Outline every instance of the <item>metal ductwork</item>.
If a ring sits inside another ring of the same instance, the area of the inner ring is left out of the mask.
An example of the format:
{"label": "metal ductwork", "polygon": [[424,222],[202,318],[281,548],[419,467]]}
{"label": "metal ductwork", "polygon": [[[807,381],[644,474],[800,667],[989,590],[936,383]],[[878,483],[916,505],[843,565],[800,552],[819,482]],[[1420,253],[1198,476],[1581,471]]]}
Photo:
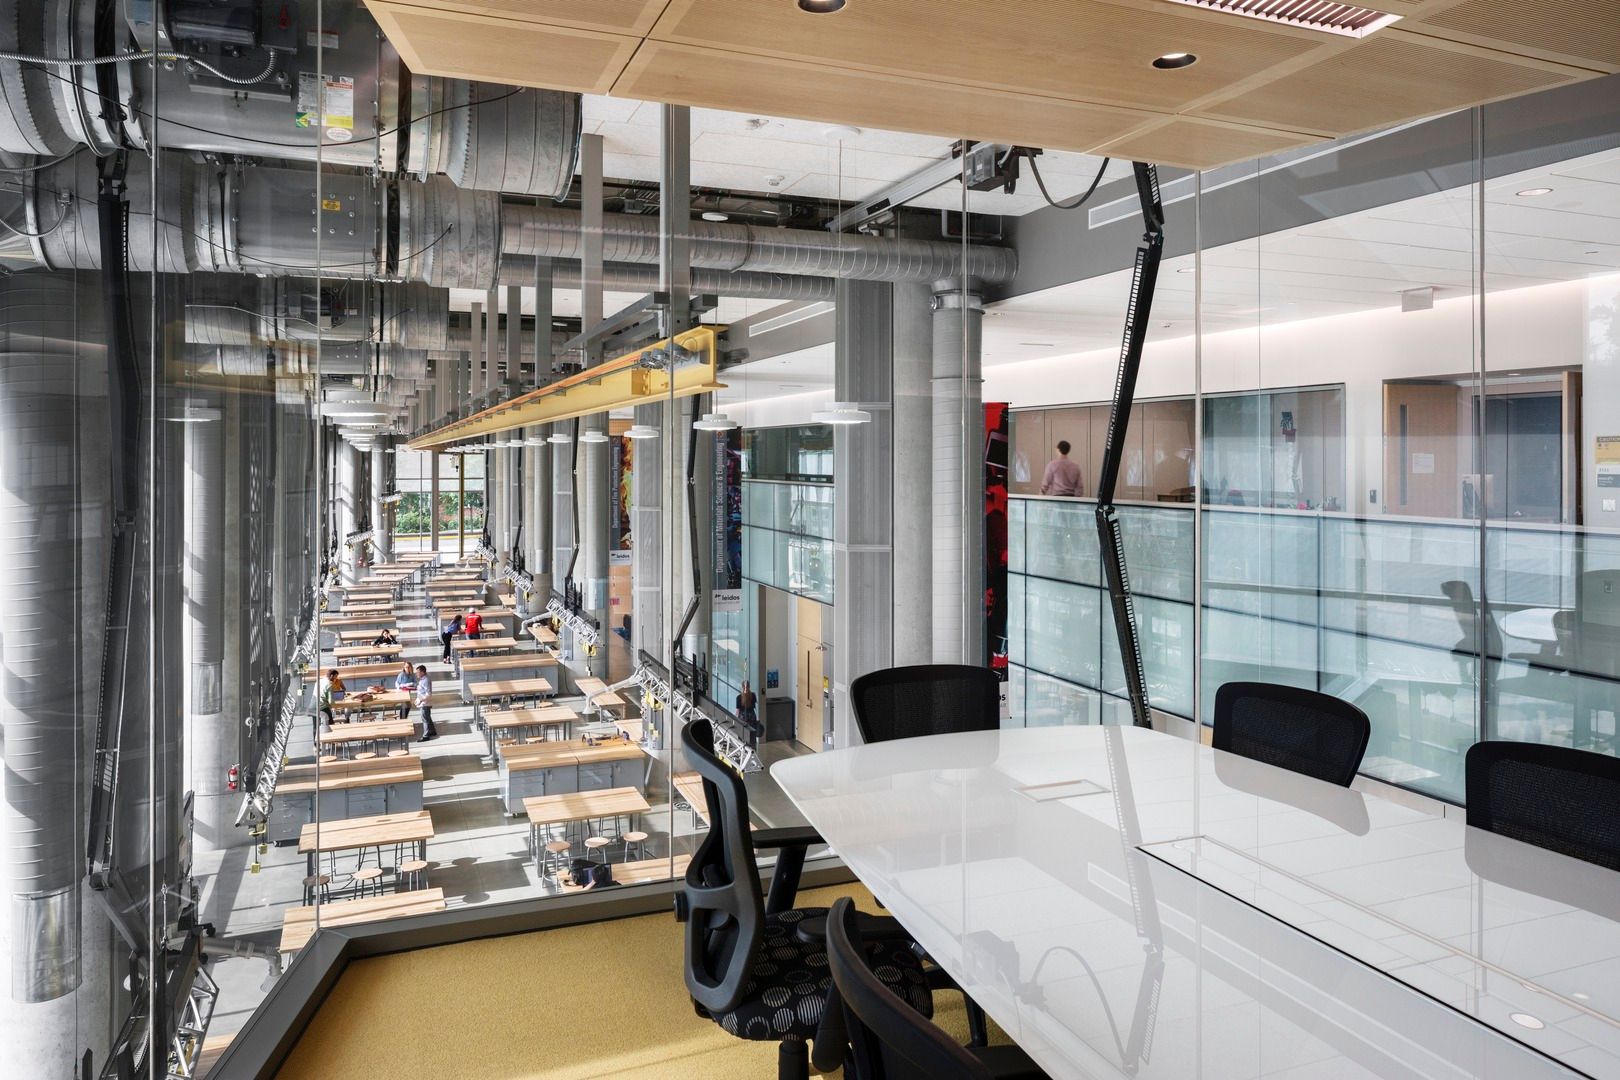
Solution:
{"label": "metal ductwork", "polygon": [[[691,274],[691,291],[741,298],[774,299],[788,301],[831,301],[834,293],[834,280],[830,278],[770,273],[694,269]],[[646,294],[659,290],[659,270],[657,266],[625,263],[610,263],[603,266],[602,286],[604,291]],[[507,252],[501,257],[499,284],[529,286],[534,282],[534,257]],[[574,290],[580,287],[581,276],[578,263],[560,262],[552,266],[552,288]]]}
{"label": "metal ductwork", "polygon": [[184,421],[186,482],[185,503],[185,558],[184,567],[185,607],[190,635],[189,694],[187,704],[192,720],[221,713],[224,648],[224,608],[223,604],[225,468],[223,441],[223,413],[216,403],[204,397],[188,401],[183,417]]}
{"label": "metal ductwork", "polygon": [[414,282],[319,281],[295,278],[254,278],[226,275],[196,275],[189,284],[186,313],[186,341],[196,344],[241,346],[285,342],[349,342],[372,341],[413,350],[434,350],[448,348],[449,291]]}
{"label": "metal ductwork", "polygon": [[[982,245],[963,246],[952,242],[885,238],[791,229],[761,229],[750,225],[699,221],[690,224],[691,265],[696,268],[883,281],[930,281],[962,275],[965,260],[968,275],[989,282],[1009,281],[1016,271],[1016,256],[1012,249]],[[579,211],[507,202],[503,208],[504,250],[511,254],[578,260],[583,252]],[[661,225],[657,217],[620,214],[603,215],[604,262],[658,263]]]}
{"label": "metal ductwork", "polygon": [[[536,257],[564,260],[555,267],[554,287],[578,287],[581,227],[579,211],[502,202],[495,193],[458,188],[444,177],[382,185],[363,175],[326,172],[317,181],[307,170],[193,161],[170,153],[161,165],[166,177],[160,196],[157,270],[178,273],[204,271],[284,277],[401,279],[441,288],[492,289],[497,283],[531,285]],[[924,282],[960,275],[964,258],[961,246],[950,242],[870,237],[693,221],[693,287],[701,291],[801,300],[831,299],[831,278]],[[95,268],[100,264],[93,202],[86,195],[95,190],[95,160],[77,158],[27,175],[24,213],[29,231],[45,234],[30,241],[37,261],[52,268]],[[606,288],[648,292],[657,286],[658,222],[656,218],[605,214]],[[1017,269],[1012,249],[976,244],[965,255],[971,276],[987,281],[1008,281]],[[134,269],[152,269],[152,218],[139,214],[130,218]],[[130,176],[131,200],[137,207],[150,198],[150,176],[142,170]],[[309,219],[308,231],[288,223]]]}
{"label": "metal ductwork", "polygon": [[0,279],[0,608],[0,637],[5,651],[0,670],[0,728],[3,732],[3,804],[4,870],[10,955],[10,997],[17,1002],[42,1003],[74,991],[80,980],[80,882],[84,868],[84,801],[79,790],[83,760],[81,704],[86,700],[74,677],[81,631],[94,631],[81,617],[80,585],[86,558],[89,490],[80,486],[77,421],[80,365],[75,349],[87,328],[77,320],[83,299],[71,275],[28,274]]}
{"label": "metal ductwork", "polygon": [[[492,85],[410,74],[363,4],[339,5],[306,0],[280,5],[280,18],[259,17],[259,4],[214,3],[208,19],[188,19],[172,5],[132,4],[125,22],[125,5],[82,0],[0,0],[0,51],[43,57],[85,57],[136,52],[160,46],[172,55],[137,75],[130,64],[54,68],[11,60],[0,61],[0,150],[57,157],[83,145],[104,156],[121,144],[335,165],[384,174],[447,175],[457,185],[556,198],[568,191],[581,128],[581,96],[573,93]],[[102,104],[109,85],[118,86],[117,109]],[[155,9],[164,24],[154,28],[149,14]],[[161,102],[156,118],[147,103]]]}

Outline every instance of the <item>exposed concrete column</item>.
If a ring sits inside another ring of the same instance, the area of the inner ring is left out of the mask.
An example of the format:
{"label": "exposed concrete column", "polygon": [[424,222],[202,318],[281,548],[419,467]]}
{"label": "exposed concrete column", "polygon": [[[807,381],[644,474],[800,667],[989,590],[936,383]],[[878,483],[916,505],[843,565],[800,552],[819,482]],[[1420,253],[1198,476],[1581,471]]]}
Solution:
{"label": "exposed concrete column", "polygon": [[[240,739],[234,716],[228,714],[225,701],[240,701],[240,669],[226,675],[225,664],[227,631],[233,639],[229,655],[239,660],[241,560],[241,448],[240,401],[230,394],[222,405],[213,395],[189,400],[184,411],[184,489],[183,630],[188,657],[184,694],[184,786],[194,793],[194,872],[207,883],[220,869],[221,852],[232,842],[248,839],[233,826],[234,811],[226,785],[226,771],[238,760]],[[204,887],[204,919],[223,916],[214,906],[215,889]]]}
{"label": "exposed concrete column", "polygon": [[470,353],[466,391],[457,405],[466,405],[481,393],[484,356],[483,301],[473,301],[470,306]]}
{"label": "exposed concrete column", "polygon": [[[892,559],[894,624],[892,662],[895,666],[926,664],[932,660],[932,390],[933,338],[929,286],[917,283],[893,284],[892,387],[892,545],[904,557]],[[845,475],[838,473],[842,485]]]}
{"label": "exposed concrete column", "polygon": [[665,448],[671,445],[672,433],[665,429],[665,418],[673,412],[660,403],[636,406],[634,417],[636,423],[650,426],[661,431],[658,438],[633,441],[631,512],[632,546],[632,647],[662,661],[665,657],[665,576],[663,524],[663,492],[667,480],[664,460]]}
{"label": "exposed concrete column", "polygon": [[[531,574],[535,582],[538,606],[543,609],[553,586],[552,567],[552,446],[545,441],[555,428],[548,424],[529,429],[530,436],[542,440],[538,445],[531,447],[533,467],[528,471],[526,496],[529,500],[528,525],[525,530]],[[542,385],[551,378],[553,360],[552,324],[553,308],[553,267],[550,258],[536,259],[534,317],[535,387]]]}
{"label": "exposed concrete column", "polygon": [[429,486],[429,498],[430,502],[429,515],[430,550],[436,554],[439,549],[441,528],[439,511],[440,493],[440,454],[436,451],[429,451],[427,455],[427,467],[430,473]]}
{"label": "exposed concrete column", "polygon": [[[593,676],[605,677],[607,666],[606,636],[609,630],[609,489],[611,466],[611,443],[607,436],[609,428],[607,413],[597,413],[583,418],[581,425],[580,530],[581,555],[576,576],[581,583],[583,608],[596,621],[604,644],[589,664]],[[590,133],[581,137],[580,150],[582,256],[581,265],[581,330],[590,331],[603,319],[603,138]],[[588,346],[584,365],[590,368],[601,362],[600,346]]]}
{"label": "exposed concrete column", "polygon": [[[552,566],[553,590],[560,593],[564,592],[574,545],[573,480],[573,455],[575,448],[571,442],[552,445],[552,478],[553,512],[552,516],[553,550]],[[565,434],[572,430],[572,421],[555,424],[556,430]]]}
{"label": "exposed concrete column", "polygon": [[494,390],[500,385],[499,368],[499,287],[492,286],[487,290],[484,314],[484,372],[480,393],[487,393]]}
{"label": "exposed concrete column", "polygon": [[393,562],[394,551],[391,507],[382,502],[390,486],[389,477],[392,452],[387,436],[380,436],[369,453],[371,474],[370,484],[371,526],[380,562]]}
{"label": "exposed concrete column", "polygon": [[345,544],[347,537],[357,529],[363,492],[364,459],[358,448],[345,440],[338,439],[336,485],[338,555],[342,571],[342,580],[351,586],[359,580],[364,548],[361,544],[349,549]]}
{"label": "exposed concrete column", "polygon": [[893,346],[893,294],[889,284],[843,280],[836,283],[835,400],[856,404],[873,416],[867,423],[834,426],[834,559],[835,603],[831,683],[834,703],[834,743],[841,747],[857,742],[847,687],[858,675],[892,666],[895,625],[914,619],[912,611],[898,610],[893,598],[892,485],[893,416],[891,409]]}
{"label": "exposed concrete column", "polygon": [[976,280],[951,279],[934,283],[932,400],[933,602],[933,662],[984,664],[982,493],[983,422],[981,356],[982,301]]}

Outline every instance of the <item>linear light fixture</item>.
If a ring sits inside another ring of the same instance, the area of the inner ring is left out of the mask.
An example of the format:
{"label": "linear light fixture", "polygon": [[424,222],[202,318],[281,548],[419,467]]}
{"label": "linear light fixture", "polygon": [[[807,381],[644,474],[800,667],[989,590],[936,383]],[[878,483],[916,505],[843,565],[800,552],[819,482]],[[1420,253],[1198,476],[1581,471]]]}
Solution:
{"label": "linear light fixture", "polygon": [[1170,0],[1183,5],[1353,38],[1362,38],[1399,20],[1401,16],[1351,4],[1332,3],[1321,0]]}

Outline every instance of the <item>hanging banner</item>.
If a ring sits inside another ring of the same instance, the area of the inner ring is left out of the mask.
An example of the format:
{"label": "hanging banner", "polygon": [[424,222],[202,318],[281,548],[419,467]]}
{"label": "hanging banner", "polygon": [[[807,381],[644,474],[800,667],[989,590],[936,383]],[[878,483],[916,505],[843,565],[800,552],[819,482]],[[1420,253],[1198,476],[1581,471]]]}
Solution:
{"label": "hanging banner", "polygon": [[627,565],[630,559],[629,553],[633,543],[630,507],[634,448],[634,440],[615,435],[612,440],[612,473],[613,483],[610,518],[609,559],[611,565]]}
{"label": "hanging banner", "polygon": [[989,402],[984,404],[985,436],[983,457],[984,517],[986,656],[1003,683],[1002,717],[1006,721],[1009,711],[1006,689],[1008,670],[1008,485],[1009,407],[1007,403]]}
{"label": "hanging banner", "polygon": [[715,435],[714,444],[712,498],[712,607],[715,612],[736,612],[742,609],[742,501],[741,478],[742,443],[740,427]]}

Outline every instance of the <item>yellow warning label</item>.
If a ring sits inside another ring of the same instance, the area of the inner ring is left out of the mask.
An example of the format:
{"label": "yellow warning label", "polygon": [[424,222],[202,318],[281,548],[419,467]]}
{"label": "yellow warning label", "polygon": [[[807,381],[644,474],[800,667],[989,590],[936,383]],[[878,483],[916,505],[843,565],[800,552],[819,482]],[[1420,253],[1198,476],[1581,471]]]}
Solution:
{"label": "yellow warning label", "polygon": [[328,211],[340,211],[344,208],[340,199],[333,197],[323,197],[321,201],[322,209]]}

